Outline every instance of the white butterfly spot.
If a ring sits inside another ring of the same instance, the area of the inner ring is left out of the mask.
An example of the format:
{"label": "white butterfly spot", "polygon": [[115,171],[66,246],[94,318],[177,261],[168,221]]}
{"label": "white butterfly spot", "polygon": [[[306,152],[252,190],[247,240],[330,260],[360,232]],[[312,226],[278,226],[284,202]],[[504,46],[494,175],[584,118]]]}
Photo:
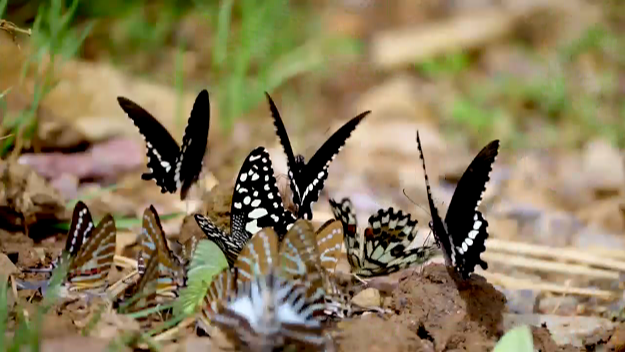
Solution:
{"label": "white butterfly spot", "polygon": [[[245,182],[247,179],[247,175],[246,173],[242,173],[240,177],[240,181],[243,182]],[[239,186],[241,185],[237,185],[237,187]]]}
{"label": "white butterfly spot", "polygon": [[243,202],[245,205],[249,205],[251,201],[251,198],[248,196],[246,196],[243,201]]}

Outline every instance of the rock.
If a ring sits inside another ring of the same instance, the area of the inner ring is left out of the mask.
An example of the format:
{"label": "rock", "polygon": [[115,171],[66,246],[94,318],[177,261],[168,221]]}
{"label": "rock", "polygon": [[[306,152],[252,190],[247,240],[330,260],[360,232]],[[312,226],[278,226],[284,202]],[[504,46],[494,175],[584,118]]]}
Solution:
{"label": "rock", "polygon": [[498,289],[506,296],[507,303],[506,304],[509,311],[516,314],[532,314],[534,311],[534,307],[538,296],[538,292],[534,290],[522,289],[517,290],[507,289],[496,287]]}
{"label": "rock", "polygon": [[620,153],[619,150],[604,140],[596,140],[587,144],[583,153],[583,167],[584,177],[588,185],[595,193],[610,192],[618,192],[622,190],[625,185],[625,170],[623,166],[623,158]]}
{"label": "rock", "polygon": [[572,296],[552,296],[550,297],[545,297],[540,299],[538,309],[540,313],[547,314],[570,315],[574,315],[577,310],[577,306],[579,302],[577,298]]}
{"label": "rock", "polygon": [[19,270],[14,264],[4,253],[0,253],[0,277],[4,277],[5,280],[9,275],[16,274],[20,272]]}
{"label": "rock", "polygon": [[358,293],[358,294],[353,297],[352,302],[357,305],[363,307],[380,307],[382,303],[380,292],[374,288],[368,288]]}
{"label": "rock", "polygon": [[570,344],[582,348],[584,339],[593,335],[596,329],[607,329],[612,328],[616,324],[607,319],[597,317],[579,316],[568,317],[552,315],[528,314],[510,314],[506,313],[504,316],[504,325],[506,330],[516,326],[525,324],[538,327],[545,323],[550,331],[553,339],[558,345]]}

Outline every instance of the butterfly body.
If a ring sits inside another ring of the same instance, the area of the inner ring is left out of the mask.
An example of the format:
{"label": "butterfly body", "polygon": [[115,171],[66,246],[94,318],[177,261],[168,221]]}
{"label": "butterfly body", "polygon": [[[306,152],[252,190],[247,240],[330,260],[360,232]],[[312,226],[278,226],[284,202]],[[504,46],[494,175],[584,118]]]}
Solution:
{"label": "butterfly body", "polygon": [[330,164],[343,147],[347,140],[358,125],[371,111],[366,111],[353,118],[344,125],[329,138],[313,156],[307,163],[302,155],[295,155],[291,146],[287,132],[278,110],[270,96],[266,93],[267,98],[274,121],[274,125],[281,144],[287,157],[288,173],[293,201],[297,208],[297,217],[310,220],[312,219],[312,204],[318,200],[320,194],[323,189],[325,181],[328,177],[328,169]]}
{"label": "butterfly body", "polygon": [[270,157],[264,147],[258,147],[251,152],[244,162],[237,177],[232,198],[231,213],[231,226],[229,236],[220,229],[208,218],[198,214],[194,216],[197,223],[210,240],[214,242],[225,254],[229,264],[232,267],[249,239],[262,228],[267,227],[273,228],[280,236],[284,236],[296,219],[291,213],[284,208],[278,189]]}
{"label": "butterfly body", "polygon": [[447,266],[453,267],[462,279],[468,279],[476,265],[480,265],[483,269],[487,269],[487,263],[481,259],[480,254],[485,251],[485,242],[489,235],[487,231],[488,223],[478,209],[494,163],[498,154],[499,140],[492,141],[481,150],[471,163],[459,181],[447,211],[444,221],[439,215],[431,194],[431,189],[427,175],[424,158],[419,136],[417,131],[417,143],[424,170],[427,194],[432,220],[430,225],[437,243],[443,252]]}
{"label": "butterfly body", "polygon": [[210,109],[209,96],[207,90],[202,90],[197,96],[186,127],[181,147],[178,144],[165,127],[160,124],[157,119],[137,104],[124,97],[118,97],[119,105],[138,128],[146,142],[148,161],[147,167],[150,171],[141,175],[143,180],[155,180],[157,185],[161,187],[161,193],[175,193],[179,188],[181,193],[181,199],[185,199],[191,185],[198,180],[202,167],[207,144],[210,121]]}

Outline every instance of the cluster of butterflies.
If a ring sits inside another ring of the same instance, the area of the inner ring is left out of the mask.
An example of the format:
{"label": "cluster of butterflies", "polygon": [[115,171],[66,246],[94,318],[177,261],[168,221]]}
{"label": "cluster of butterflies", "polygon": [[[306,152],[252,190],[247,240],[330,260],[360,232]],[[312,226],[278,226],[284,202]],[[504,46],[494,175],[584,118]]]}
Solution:
{"label": "cluster of butterflies", "polygon": [[[389,207],[371,215],[364,231],[359,231],[354,208],[349,199],[329,201],[334,217],[315,231],[311,222],[313,205],[318,199],[328,175],[329,165],[369,110],[353,118],[331,136],[306,164],[302,155],[295,156],[279,112],[271,97],[267,97],[277,134],[287,156],[291,196],[296,209],[294,213],[284,208],[270,157],[264,146],[250,152],[239,171],[232,194],[230,233],[219,228],[207,217],[195,213],[194,218],[209,240],[215,243],[226,257],[229,266],[213,278],[198,316],[198,323],[207,332],[215,325],[221,327],[239,346],[274,347],[291,344],[319,348],[327,344],[320,321],[330,316],[345,317],[355,310],[333,279],[333,272],[345,249],[352,273],[363,278],[385,275],[423,263],[441,251],[448,267],[453,269],[455,280],[467,280],[477,264],[486,270],[487,264],[479,257],[484,250],[488,224],[478,208],[500,146],[496,139],[484,147],[474,159],[460,179],[444,219],[438,215],[426,172],[425,181],[432,220],[429,225],[437,245],[412,246],[418,230],[418,222],[409,214]],[[127,98],[117,98],[120,106],[134,122],[146,141],[149,173],[141,175],[144,180],[154,179],[163,193],[181,191],[181,199],[185,198],[191,185],[198,180],[207,144],[210,116],[209,92],[203,90],[196,99],[180,147],[162,125],[148,112]],[[156,209],[150,207],[145,210],[139,242],[138,269],[140,277],[130,293],[143,293],[142,299],[132,303],[138,308],[175,298],[179,289],[185,285],[188,260],[197,243],[191,240],[179,256],[169,249]],[[96,291],[106,287],[106,278],[112,264],[115,247],[115,224],[109,214],[95,227],[86,206],[80,201],[75,207],[66,247],[69,257],[69,271],[65,284],[69,291]],[[425,161],[418,132],[417,143],[425,173]]]}

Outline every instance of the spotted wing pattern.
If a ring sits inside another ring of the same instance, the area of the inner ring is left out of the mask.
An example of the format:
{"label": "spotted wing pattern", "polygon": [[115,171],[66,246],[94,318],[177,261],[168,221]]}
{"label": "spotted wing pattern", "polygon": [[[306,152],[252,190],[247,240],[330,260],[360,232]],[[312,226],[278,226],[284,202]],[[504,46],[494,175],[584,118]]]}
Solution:
{"label": "spotted wing pattern", "polygon": [[153,258],[157,258],[158,262],[158,270],[159,276],[157,289],[160,296],[176,296],[178,288],[184,284],[184,268],[173,253],[168,247],[166,238],[156,209],[151,205],[144,211],[143,220],[143,226],[139,237],[140,253],[139,251],[138,265],[139,273],[143,274],[146,269],[145,263],[149,262]]}
{"label": "spotted wing pattern", "polygon": [[210,109],[209,96],[207,90],[202,90],[197,97],[190,115],[183,139],[182,147],[180,147],[168,131],[148,112],[137,104],[124,97],[118,97],[119,105],[138,128],[146,142],[148,162],[147,166],[150,172],[142,174],[142,179],[147,180],[154,179],[161,188],[162,193],[168,192],[173,193],[180,188],[181,192],[181,200],[185,198],[190,187],[198,178],[201,171],[203,159],[206,151],[210,121]]}
{"label": "spotted wing pattern", "polygon": [[296,219],[291,213],[284,208],[278,189],[270,157],[264,147],[258,147],[249,154],[242,166],[236,180],[234,192],[232,197],[231,214],[231,230],[229,236],[215,226],[210,219],[200,215],[195,215],[196,222],[210,240],[216,243],[226,256],[230,265],[233,266],[238,255],[252,236],[265,227],[273,228],[280,237],[284,236]]}
{"label": "spotted wing pattern", "polygon": [[[67,276],[67,283],[70,291],[90,291],[102,289],[107,286],[107,278],[114,259],[116,243],[116,227],[112,216],[109,214],[103,218],[95,229],[89,232],[90,236],[83,239],[82,245],[76,249],[76,254],[70,257],[70,263]],[[86,206],[83,210],[87,210]]]}
{"label": "spotted wing pattern", "polygon": [[328,178],[328,169],[330,164],[345,144],[347,140],[358,125],[371,111],[367,111],[353,118],[345,124],[338,130],[321,146],[310,160],[306,164],[302,155],[294,156],[286,130],[277,108],[270,96],[266,93],[267,98],[274,121],[276,132],[287,156],[287,162],[289,170],[288,174],[293,195],[293,201],[297,207],[297,212],[298,218],[308,219],[312,219],[312,204],[318,200],[320,192],[323,190],[325,180]]}
{"label": "spotted wing pattern", "polygon": [[410,214],[405,214],[400,210],[396,211],[392,208],[378,210],[378,213],[369,217],[369,226],[364,230],[364,235],[356,239],[356,217],[349,199],[343,199],[340,203],[331,200],[330,204],[336,219],[341,221],[346,234],[345,241],[348,257],[353,273],[365,277],[369,277],[385,275],[416,265],[422,264],[436,253],[432,247],[424,247],[408,248],[417,235],[417,220],[412,220]]}
{"label": "spotted wing pattern", "polygon": [[418,132],[417,133],[417,143],[424,170],[426,186],[432,220],[431,227],[437,242],[441,248],[445,257],[447,265],[453,266],[463,279],[467,279],[473,272],[476,265],[480,265],[483,269],[487,269],[487,263],[481,259],[481,253],[485,251],[485,242],[489,235],[487,231],[488,222],[484,218],[481,212],[477,210],[481,202],[483,193],[490,178],[490,173],[498,153],[499,141],[495,140],[486,145],[476,156],[460,179],[452,197],[444,222],[440,217],[432,198],[431,189],[427,175],[423,153]]}

